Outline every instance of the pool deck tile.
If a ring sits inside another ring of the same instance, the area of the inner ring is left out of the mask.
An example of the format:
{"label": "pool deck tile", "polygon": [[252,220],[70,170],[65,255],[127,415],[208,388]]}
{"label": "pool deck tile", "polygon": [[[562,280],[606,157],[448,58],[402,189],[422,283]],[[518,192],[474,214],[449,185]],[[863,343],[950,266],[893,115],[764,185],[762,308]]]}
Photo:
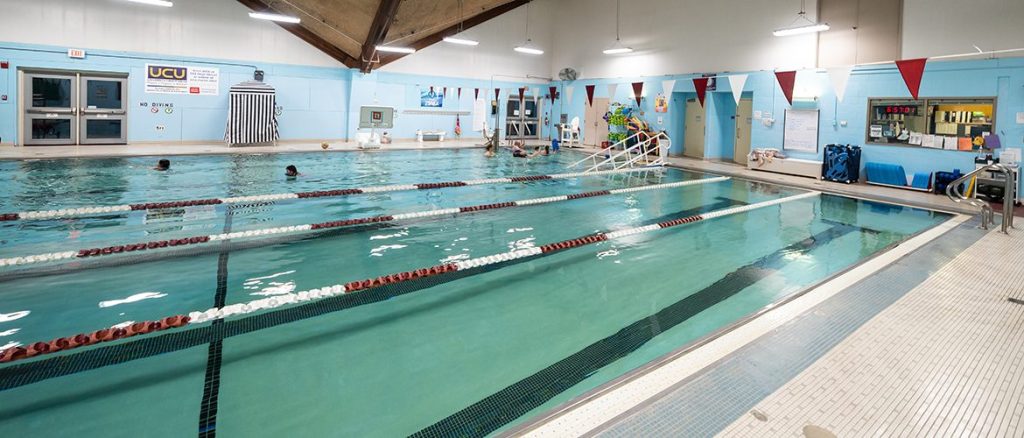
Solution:
{"label": "pool deck tile", "polygon": [[816,425],[840,436],[1019,436],[1024,433],[1021,417],[1024,410],[1024,373],[1019,372],[1024,359],[1024,305],[1012,303],[1007,298],[1024,296],[1024,266],[1020,262],[1024,240],[1024,231],[1014,230],[1008,235],[992,231],[876,316],[807,369],[755,406],[769,418],[764,422],[744,414],[721,433],[721,437],[802,436],[804,425]]}

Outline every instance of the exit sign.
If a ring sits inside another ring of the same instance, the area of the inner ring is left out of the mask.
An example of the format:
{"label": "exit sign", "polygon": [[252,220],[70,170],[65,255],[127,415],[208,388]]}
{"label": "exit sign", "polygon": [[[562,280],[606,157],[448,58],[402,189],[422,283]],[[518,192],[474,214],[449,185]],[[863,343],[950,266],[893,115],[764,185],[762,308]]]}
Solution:
{"label": "exit sign", "polygon": [[83,59],[87,56],[85,50],[81,49],[68,49],[68,56],[69,58],[78,59]]}

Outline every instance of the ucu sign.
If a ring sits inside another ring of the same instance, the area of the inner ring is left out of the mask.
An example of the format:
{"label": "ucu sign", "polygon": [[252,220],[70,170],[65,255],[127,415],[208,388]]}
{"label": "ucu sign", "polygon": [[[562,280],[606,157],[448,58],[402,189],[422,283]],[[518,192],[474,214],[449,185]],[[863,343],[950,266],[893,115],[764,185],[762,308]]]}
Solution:
{"label": "ucu sign", "polygon": [[162,79],[183,80],[187,78],[187,68],[185,67],[148,66],[147,76],[151,79]]}

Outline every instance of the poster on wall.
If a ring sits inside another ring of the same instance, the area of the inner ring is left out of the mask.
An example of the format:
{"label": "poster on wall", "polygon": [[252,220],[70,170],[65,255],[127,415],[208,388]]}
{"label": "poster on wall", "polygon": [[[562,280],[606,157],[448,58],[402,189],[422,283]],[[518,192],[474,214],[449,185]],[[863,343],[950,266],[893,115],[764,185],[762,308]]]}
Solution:
{"label": "poster on wall", "polygon": [[664,95],[658,95],[655,99],[655,112],[660,113],[666,113],[668,110],[668,98]]}
{"label": "poster on wall", "polygon": [[146,64],[145,87],[145,93],[170,94],[211,95],[219,95],[219,68],[154,64]]}
{"label": "poster on wall", "polygon": [[420,91],[420,106],[426,108],[439,108],[443,107],[444,94],[434,91],[436,90],[432,87],[427,90]]}

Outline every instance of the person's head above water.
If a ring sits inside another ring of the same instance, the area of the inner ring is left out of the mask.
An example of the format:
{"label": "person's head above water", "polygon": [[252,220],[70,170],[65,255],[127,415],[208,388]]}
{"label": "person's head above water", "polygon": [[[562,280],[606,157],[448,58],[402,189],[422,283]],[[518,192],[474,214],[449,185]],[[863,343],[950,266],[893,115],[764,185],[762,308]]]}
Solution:
{"label": "person's head above water", "polygon": [[153,169],[160,171],[164,171],[169,170],[170,166],[170,161],[167,159],[160,159],[157,164],[157,166]]}
{"label": "person's head above water", "polygon": [[286,168],[286,176],[292,177],[300,175],[295,165],[288,165]]}

